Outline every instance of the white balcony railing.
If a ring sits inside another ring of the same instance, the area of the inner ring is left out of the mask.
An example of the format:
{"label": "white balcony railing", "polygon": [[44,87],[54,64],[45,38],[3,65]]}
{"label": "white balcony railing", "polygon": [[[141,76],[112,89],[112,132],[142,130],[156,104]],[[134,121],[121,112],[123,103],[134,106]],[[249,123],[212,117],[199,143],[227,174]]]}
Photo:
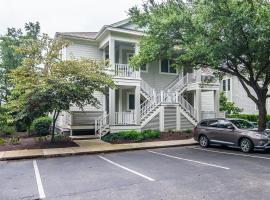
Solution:
{"label": "white balcony railing", "polygon": [[116,112],[114,117],[114,125],[135,125],[136,123],[136,113],[134,112]]}
{"label": "white balcony railing", "polygon": [[135,69],[136,68],[131,67],[127,64],[115,64],[114,73],[115,76],[118,77],[136,78],[140,78],[140,72]]}

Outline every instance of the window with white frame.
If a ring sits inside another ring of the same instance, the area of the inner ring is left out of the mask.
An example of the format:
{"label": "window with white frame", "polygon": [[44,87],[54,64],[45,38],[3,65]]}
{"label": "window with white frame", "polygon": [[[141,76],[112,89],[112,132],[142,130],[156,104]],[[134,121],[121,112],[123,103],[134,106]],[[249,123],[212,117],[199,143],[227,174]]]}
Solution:
{"label": "window with white frame", "polygon": [[224,79],[222,82],[222,87],[223,91],[230,91],[231,89],[231,79]]}
{"label": "window with white frame", "polygon": [[127,94],[127,98],[128,106],[127,104],[128,108],[126,109],[130,110],[134,110],[135,108],[135,94],[133,93],[129,93]]}
{"label": "window with white frame", "polygon": [[141,66],[140,69],[142,72],[148,72],[148,66],[149,65],[145,64]]}
{"label": "window with white frame", "polygon": [[176,74],[177,72],[176,68],[171,66],[172,62],[170,60],[164,59],[165,60],[161,60],[160,63],[160,73]]}

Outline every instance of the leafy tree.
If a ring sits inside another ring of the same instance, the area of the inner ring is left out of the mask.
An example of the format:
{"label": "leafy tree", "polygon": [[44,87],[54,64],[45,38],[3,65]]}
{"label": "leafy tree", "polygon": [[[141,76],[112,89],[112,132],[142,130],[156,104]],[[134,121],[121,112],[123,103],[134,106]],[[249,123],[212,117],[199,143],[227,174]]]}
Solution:
{"label": "leafy tree", "polygon": [[270,31],[269,27],[270,15],[270,4],[268,0],[250,0],[246,1],[234,0],[195,0],[193,6],[185,4],[180,0],[169,0],[159,3],[153,0],[149,0],[142,5],[143,9],[136,7],[131,8],[129,12],[132,21],[141,27],[145,28],[146,35],[142,39],[140,45],[140,53],[131,60],[131,64],[135,66],[139,66],[144,63],[164,56],[175,61],[180,66],[188,65],[194,68],[205,67],[210,67],[222,74],[223,73],[229,74],[237,77],[248,95],[257,105],[259,110],[259,131],[266,129],[266,101],[270,96],[268,92],[270,81]]}
{"label": "leafy tree", "polygon": [[240,108],[235,105],[235,103],[231,102],[229,102],[227,97],[225,96],[224,92],[221,92],[220,95],[220,111],[223,111],[227,113],[225,114],[238,114],[244,110]]}
{"label": "leafy tree", "polygon": [[81,108],[88,104],[99,106],[99,101],[94,97],[94,92],[97,91],[105,93],[107,87],[113,87],[114,85],[112,79],[105,72],[105,63],[87,59],[75,60],[61,60],[61,50],[70,44],[68,42],[60,39],[53,40],[44,34],[43,36],[36,39],[25,40],[17,52],[26,55],[22,62],[22,66],[19,67],[11,73],[12,82],[15,86],[12,90],[12,97],[9,106],[14,113],[16,113],[16,120],[22,120],[30,126],[33,120],[48,113],[52,113],[53,117],[53,128],[51,140],[54,141],[55,125],[60,112],[65,111],[69,111],[71,105],[75,105]]}
{"label": "leafy tree", "polygon": [[8,101],[8,97],[10,94],[10,90],[12,86],[9,80],[8,75],[11,71],[21,65],[21,64],[23,56],[24,55],[16,53],[15,50],[17,48],[21,45],[23,40],[33,38],[31,39],[36,39],[40,33],[40,26],[38,22],[34,23],[30,22],[26,23],[24,28],[25,32],[24,34],[21,29],[9,28],[8,27],[6,35],[0,36],[0,107],[3,102],[7,102]]}

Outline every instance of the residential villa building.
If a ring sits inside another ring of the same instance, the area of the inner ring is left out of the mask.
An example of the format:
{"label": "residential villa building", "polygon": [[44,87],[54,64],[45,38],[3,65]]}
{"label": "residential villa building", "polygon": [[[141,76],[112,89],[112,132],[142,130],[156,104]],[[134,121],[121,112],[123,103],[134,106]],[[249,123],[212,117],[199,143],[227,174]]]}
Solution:
{"label": "residential villa building", "polygon": [[139,130],[154,129],[162,131],[171,130],[184,130],[193,128],[200,119],[214,117],[219,117],[219,94],[220,86],[219,81],[214,78],[209,70],[180,70],[173,68],[168,60],[159,60],[146,64],[137,70],[128,65],[128,59],[139,51],[139,39],[145,33],[127,19],[110,25],[105,26],[98,32],[66,32],[56,33],[56,37],[60,37],[71,41],[71,45],[62,50],[63,59],[73,59],[88,58],[98,60],[109,60],[110,63],[108,73],[112,75],[116,88],[114,89],[108,88],[107,94],[95,93],[101,104],[98,108],[90,106],[85,106],[83,110],[74,106],[71,107],[69,112],[62,112],[57,122],[58,129],[62,131],[68,131],[73,135],[79,132],[85,131],[90,134],[96,134],[103,135],[109,132],[113,133],[124,130]]}
{"label": "residential villa building", "polygon": [[[228,101],[236,103],[234,104],[241,109],[242,109],[242,113],[247,114],[258,114],[258,108],[256,104],[248,97],[246,92],[240,82],[236,76],[234,76],[226,75],[222,80],[220,84],[220,89],[222,92],[223,90],[225,95],[228,99]],[[268,98],[267,105],[267,112],[270,113],[270,101]],[[252,88],[249,88],[252,93],[256,96],[255,93]]]}

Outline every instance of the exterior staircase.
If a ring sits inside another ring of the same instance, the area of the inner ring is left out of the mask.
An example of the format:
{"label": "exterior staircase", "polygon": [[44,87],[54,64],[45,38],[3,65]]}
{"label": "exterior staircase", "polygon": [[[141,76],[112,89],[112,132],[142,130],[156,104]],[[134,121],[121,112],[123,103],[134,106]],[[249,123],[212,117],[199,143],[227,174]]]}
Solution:
{"label": "exterior staircase", "polygon": [[186,91],[187,88],[189,84],[197,82],[196,81],[195,74],[193,73],[187,73],[184,77],[180,76],[176,79],[164,89],[164,91],[173,92],[179,92],[177,93],[181,94],[185,91]]}
{"label": "exterior staircase", "polygon": [[[145,101],[141,105],[140,113],[141,121],[141,129],[152,119],[157,115],[160,111],[161,106],[176,105],[180,105],[180,111],[193,125],[197,125],[197,115],[196,111],[193,107],[181,94],[187,89],[188,84],[195,82],[193,74],[188,74],[181,78],[180,76],[167,87],[167,92],[161,91],[157,93],[148,83],[141,79],[141,94],[145,97]],[[105,135],[110,132],[110,124],[109,122],[110,114],[105,114],[107,115],[102,116],[95,121],[95,129],[97,134],[101,137]]]}

